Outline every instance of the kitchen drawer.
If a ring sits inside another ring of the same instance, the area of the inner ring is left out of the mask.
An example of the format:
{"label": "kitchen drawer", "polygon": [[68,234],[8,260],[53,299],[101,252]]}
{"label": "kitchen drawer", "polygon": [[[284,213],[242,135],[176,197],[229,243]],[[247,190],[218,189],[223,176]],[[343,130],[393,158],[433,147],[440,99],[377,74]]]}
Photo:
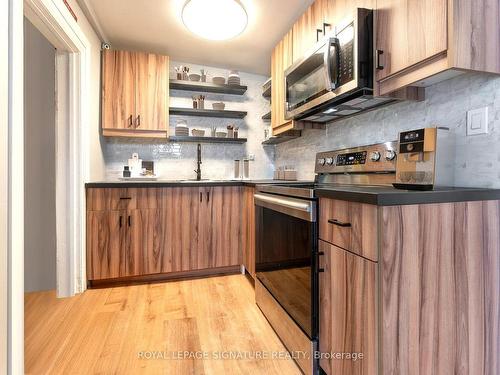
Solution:
{"label": "kitchen drawer", "polygon": [[321,198],[319,205],[320,216],[319,229],[319,238],[351,252],[357,254],[374,261],[378,259],[378,234],[377,206],[366,204],[325,198]]}
{"label": "kitchen drawer", "polygon": [[129,196],[133,198],[134,207],[130,208],[143,209],[156,209],[165,207],[166,203],[165,201],[168,193],[169,188],[154,188],[144,187],[142,188],[129,188],[127,189]]}
{"label": "kitchen drawer", "polygon": [[136,207],[136,193],[135,189],[117,188],[89,188],[86,192],[87,211],[117,210],[128,209],[132,209]]}

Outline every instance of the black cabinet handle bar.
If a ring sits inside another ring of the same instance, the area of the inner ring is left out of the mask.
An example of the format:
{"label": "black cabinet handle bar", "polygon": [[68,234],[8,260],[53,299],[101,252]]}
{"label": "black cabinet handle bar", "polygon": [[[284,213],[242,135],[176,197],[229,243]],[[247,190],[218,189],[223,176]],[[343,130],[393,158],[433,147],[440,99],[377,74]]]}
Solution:
{"label": "black cabinet handle bar", "polygon": [[343,227],[351,227],[351,223],[345,222],[340,221],[336,219],[330,219],[329,218],[328,223],[338,226]]}

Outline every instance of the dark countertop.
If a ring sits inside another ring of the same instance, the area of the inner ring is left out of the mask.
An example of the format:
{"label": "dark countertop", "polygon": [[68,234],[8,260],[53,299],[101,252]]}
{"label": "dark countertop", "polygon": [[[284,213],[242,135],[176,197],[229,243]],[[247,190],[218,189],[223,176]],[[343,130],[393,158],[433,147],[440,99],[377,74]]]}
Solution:
{"label": "dark countertop", "polygon": [[130,181],[114,180],[90,182],[85,184],[85,188],[124,188],[131,187],[135,188],[174,187],[185,187],[208,186],[255,186],[259,184],[296,184],[311,183],[311,181],[289,181],[265,179],[263,180],[206,180],[198,181],[176,180],[159,180],[153,181]]}
{"label": "dark countertop", "polygon": [[381,206],[423,204],[489,200],[500,200],[500,189],[448,187],[438,187],[433,190],[425,191],[413,191],[396,189],[390,186],[350,186],[322,187],[316,187],[315,192],[316,196],[335,199],[351,201],[370,204]]}

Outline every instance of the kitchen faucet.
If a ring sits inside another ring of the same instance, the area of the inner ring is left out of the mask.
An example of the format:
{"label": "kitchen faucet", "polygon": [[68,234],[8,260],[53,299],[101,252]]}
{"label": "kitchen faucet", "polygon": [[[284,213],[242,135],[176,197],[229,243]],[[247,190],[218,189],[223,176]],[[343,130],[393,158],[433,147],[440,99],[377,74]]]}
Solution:
{"label": "kitchen faucet", "polygon": [[196,180],[199,181],[201,180],[201,163],[202,165],[201,156],[201,144],[198,144],[197,147],[197,169],[195,170],[196,176]]}

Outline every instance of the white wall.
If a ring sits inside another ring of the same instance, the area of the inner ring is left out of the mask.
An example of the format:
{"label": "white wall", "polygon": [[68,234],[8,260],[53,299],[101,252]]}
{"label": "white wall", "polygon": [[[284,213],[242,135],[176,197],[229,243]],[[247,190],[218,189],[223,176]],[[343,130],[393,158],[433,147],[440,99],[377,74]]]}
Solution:
{"label": "white wall", "polygon": [[[242,144],[202,144],[202,177],[212,179],[229,179],[234,177],[234,159],[241,159],[251,154],[255,154],[255,161],[250,163],[250,178],[255,179],[272,178],[273,172],[274,147],[264,146],[260,143],[264,140],[264,131],[271,123],[263,121],[260,117],[270,110],[269,101],[262,97],[262,85],[268,77],[248,73],[240,72],[241,84],[249,86],[247,92],[242,96],[205,93],[205,108],[210,109],[213,101],[222,101],[226,103],[226,110],[241,110],[249,112],[243,120],[180,116],[170,116],[170,133],[175,134],[175,125],[181,120],[185,120],[189,128],[205,129],[207,136],[212,126],[225,131],[228,124],[233,124],[239,127],[239,137],[247,137],[249,142]],[[143,160],[154,160],[157,174],[161,179],[175,179],[194,178],[196,165],[196,143],[177,143],[158,140],[134,140],[119,138],[108,138],[103,145],[108,178],[112,179],[118,177],[132,152],[137,152]],[[208,81],[215,75],[228,76],[229,70],[171,61],[170,66],[171,78],[175,78],[174,66],[185,65],[190,67],[192,72],[198,72],[203,67],[208,73]],[[171,90],[170,105],[176,107],[192,108],[192,96],[198,93],[185,91]]]}
{"label": "white wall", "polygon": [[[500,188],[500,77],[487,74],[469,73],[441,83],[426,89],[426,100],[421,102],[406,102],[386,107],[355,117],[327,125],[326,131],[312,130],[303,132],[303,137],[276,146],[276,165],[295,165],[299,172],[299,179],[314,179],[314,162],[316,152],[396,140],[399,132],[429,126],[443,126],[451,129],[456,138],[455,186],[492,187]],[[470,136],[466,136],[466,110],[488,106],[489,114],[489,134]]]}
{"label": "white wall", "polygon": [[[84,35],[91,42],[91,49],[90,53],[91,65],[90,96],[90,108],[88,130],[88,149],[83,156],[87,158],[88,171],[85,171],[89,181],[103,178],[105,174],[105,164],[101,144],[103,141],[100,132],[100,60],[101,42],[79,6],[76,0],[68,0],[68,2],[75,13],[78,19],[77,23]],[[72,20],[71,16],[68,11],[65,17]]]}
{"label": "white wall", "polygon": [[24,23],[24,49],[25,56],[24,73],[24,106],[25,180],[25,262],[24,284],[25,292],[56,289],[56,237],[55,166],[55,49],[43,35],[25,18]]}

